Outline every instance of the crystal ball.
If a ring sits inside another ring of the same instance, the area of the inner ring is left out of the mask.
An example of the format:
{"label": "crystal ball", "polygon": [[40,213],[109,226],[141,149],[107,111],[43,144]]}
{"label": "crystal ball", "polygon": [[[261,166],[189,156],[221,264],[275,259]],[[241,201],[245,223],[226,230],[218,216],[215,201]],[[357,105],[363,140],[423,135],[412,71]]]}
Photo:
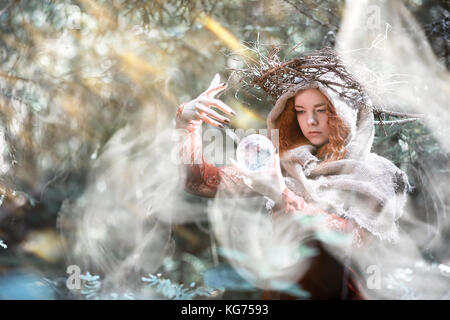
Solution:
{"label": "crystal ball", "polygon": [[262,135],[258,134],[253,134],[244,138],[239,144],[237,148],[236,155],[238,164],[244,168],[250,171],[263,171],[268,169],[271,167],[274,153],[275,153],[275,149],[271,141],[266,137]]}

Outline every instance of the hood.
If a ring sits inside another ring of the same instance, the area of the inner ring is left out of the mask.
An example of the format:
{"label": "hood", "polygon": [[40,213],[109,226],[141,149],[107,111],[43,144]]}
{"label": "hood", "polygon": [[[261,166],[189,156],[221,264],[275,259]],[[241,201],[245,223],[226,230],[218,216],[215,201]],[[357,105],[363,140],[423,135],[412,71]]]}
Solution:
{"label": "hood", "polygon": [[[370,100],[363,104],[357,104],[354,100],[341,96],[342,87],[338,85],[334,86],[326,85],[321,81],[312,81],[300,80],[297,84],[291,87],[279,97],[267,118],[267,128],[270,133],[272,129],[276,129],[276,121],[285,110],[287,100],[293,97],[301,90],[314,88],[320,90],[323,95],[331,102],[335,109],[337,114],[350,130],[349,134],[345,142],[347,153],[346,158],[350,158],[354,159],[361,158],[369,154],[373,143],[374,133],[374,118]],[[328,77],[324,81],[339,83],[338,78]]]}

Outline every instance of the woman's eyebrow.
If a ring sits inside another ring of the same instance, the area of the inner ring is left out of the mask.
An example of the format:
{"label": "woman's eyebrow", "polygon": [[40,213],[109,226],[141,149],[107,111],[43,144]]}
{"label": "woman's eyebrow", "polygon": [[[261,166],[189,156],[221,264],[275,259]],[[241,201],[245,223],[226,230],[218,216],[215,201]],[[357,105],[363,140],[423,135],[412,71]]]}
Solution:
{"label": "woman's eyebrow", "polygon": [[[322,103],[315,104],[314,107],[319,107],[327,104],[325,103],[327,102],[320,102]],[[295,108],[304,108],[303,106],[299,105],[295,105]]]}

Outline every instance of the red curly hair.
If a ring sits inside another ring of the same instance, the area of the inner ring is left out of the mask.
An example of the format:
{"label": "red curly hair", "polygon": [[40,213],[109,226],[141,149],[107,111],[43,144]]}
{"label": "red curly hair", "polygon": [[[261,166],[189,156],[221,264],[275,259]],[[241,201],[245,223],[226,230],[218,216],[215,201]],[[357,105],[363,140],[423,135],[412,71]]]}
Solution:
{"label": "red curly hair", "polygon": [[[334,106],[328,101],[326,110],[328,118],[328,125],[330,129],[329,142],[319,148],[317,155],[318,158],[328,162],[343,159],[347,152],[345,145],[345,140],[350,131],[336,113]],[[279,151],[280,157],[286,151],[302,145],[311,144],[309,140],[304,136],[298,122],[294,105],[294,98],[290,98],[286,103],[285,109],[277,120],[275,128],[279,130]]]}

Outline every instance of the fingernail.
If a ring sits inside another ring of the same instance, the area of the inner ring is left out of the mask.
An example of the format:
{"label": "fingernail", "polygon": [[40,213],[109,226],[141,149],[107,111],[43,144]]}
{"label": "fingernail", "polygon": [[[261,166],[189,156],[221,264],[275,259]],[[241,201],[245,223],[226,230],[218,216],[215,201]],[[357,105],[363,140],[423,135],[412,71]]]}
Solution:
{"label": "fingernail", "polygon": [[225,127],[221,124],[219,124],[220,129],[221,128],[223,128]]}
{"label": "fingernail", "polygon": [[232,115],[236,116],[237,115],[236,112],[235,113],[232,109],[231,111]]}
{"label": "fingernail", "polygon": [[230,121],[227,117],[226,119],[225,117],[224,122],[228,124],[229,122],[230,124]]}
{"label": "fingernail", "polygon": [[226,82],[224,82],[219,85],[221,86],[225,86],[226,84]]}

